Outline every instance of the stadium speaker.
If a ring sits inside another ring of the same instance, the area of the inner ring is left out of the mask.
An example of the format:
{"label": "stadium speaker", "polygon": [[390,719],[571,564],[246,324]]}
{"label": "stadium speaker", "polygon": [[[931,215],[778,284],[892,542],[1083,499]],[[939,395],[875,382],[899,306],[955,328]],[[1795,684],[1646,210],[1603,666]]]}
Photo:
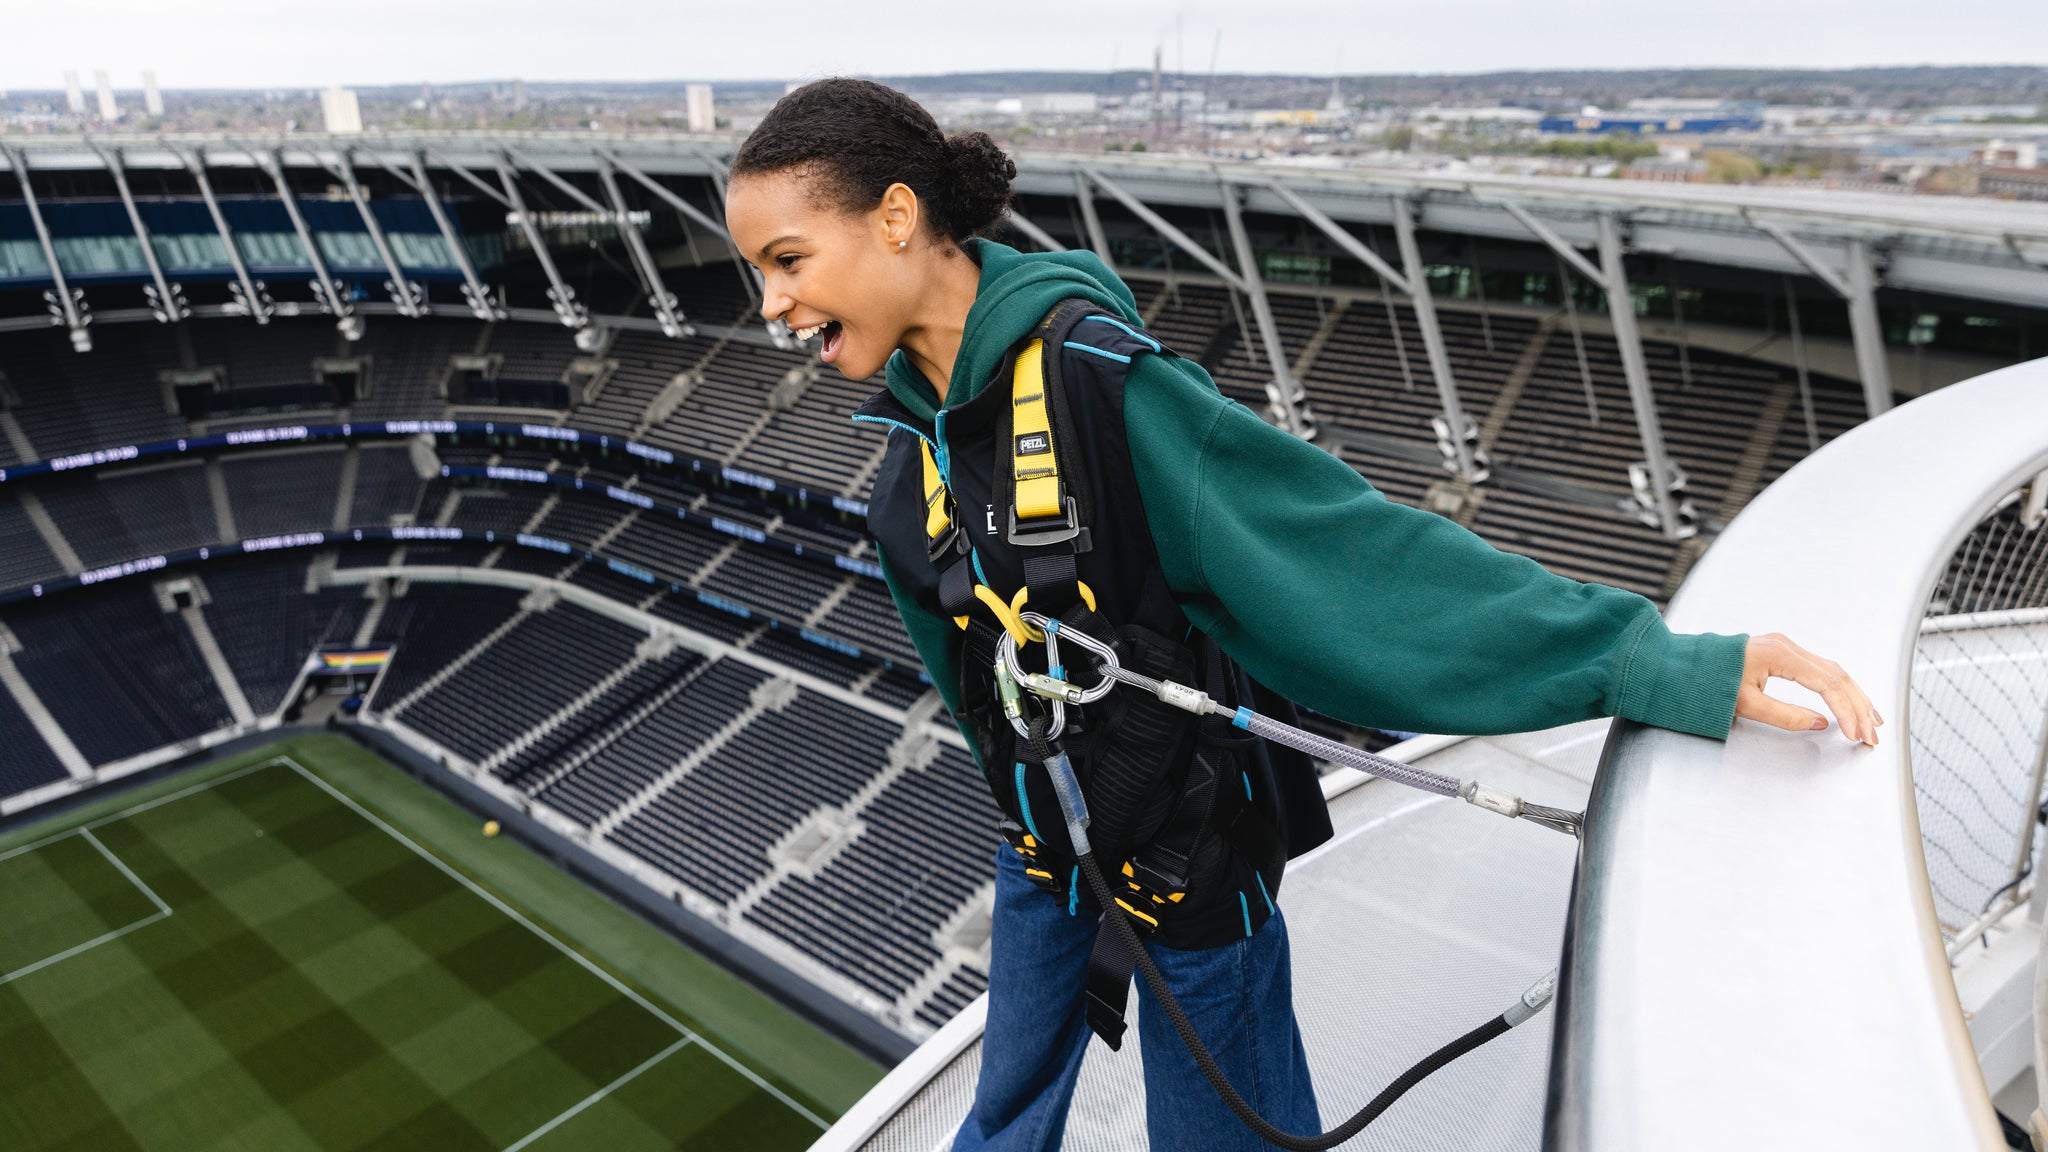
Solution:
{"label": "stadium speaker", "polygon": [[199,421],[208,418],[213,387],[211,382],[198,383],[182,383],[175,386],[174,393],[178,414],[187,421]]}
{"label": "stadium speaker", "polygon": [[358,395],[359,370],[353,367],[325,369],[322,373],[322,382],[331,391],[333,407],[341,408],[351,407]]}

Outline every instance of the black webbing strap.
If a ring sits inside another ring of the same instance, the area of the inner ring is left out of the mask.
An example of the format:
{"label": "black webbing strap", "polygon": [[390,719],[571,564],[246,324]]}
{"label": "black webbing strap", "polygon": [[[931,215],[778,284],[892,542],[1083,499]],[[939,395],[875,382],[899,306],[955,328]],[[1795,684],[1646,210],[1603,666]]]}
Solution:
{"label": "black webbing strap", "polygon": [[1077,564],[1072,542],[1031,549],[1024,554],[1023,565],[1026,586],[1029,590],[1027,603],[1030,609],[1051,616],[1059,616],[1079,600]]}
{"label": "black webbing strap", "polygon": [[975,579],[971,558],[961,557],[939,570],[939,597],[941,608],[948,617],[969,616],[979,603],[974,593]]}
{"label": "black webbing strap", "polygon": [[1113,1050],[1119,1050],[1126,1027],[1125,1012],[1136,956],[1127,948],[1109,920],[1110,916],[1124,915],[1121,909],[1112,908],[1100,922],[1097,937],[1089,958],[1085,999],[1086,1024]]}

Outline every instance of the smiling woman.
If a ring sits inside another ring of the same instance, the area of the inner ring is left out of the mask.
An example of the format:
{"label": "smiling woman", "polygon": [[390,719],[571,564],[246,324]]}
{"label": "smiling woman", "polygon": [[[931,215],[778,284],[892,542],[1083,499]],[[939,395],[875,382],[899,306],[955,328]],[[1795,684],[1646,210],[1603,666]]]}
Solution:
{"label": "smiling woman", "polygon": [[1015,164],[986,132],[946,135],[926,111],[902,93],[871,82],[832,78],[807,85],[780,101],[737,153],[731,168],[726,222],[738,246],[765,276],[763,317],[783,320],[801,339],[821,338],[820,359],[854,380],[878,374],[891,353],[900,347],[944,396],[980,273],[959,244],[996,223],[1007,208]]}
{"label": "smiling woman", "polygon": [[[1092,251],[1024,253],[976,236],[1004,213],[1015,168],[986,134],[947,135],[908,97],[872,82],[834,78],[789,93],[746,141],[733,164],[726,215],[734,240],[764,276],[763,315],[821,343],[821,359],[854,380],[886,373],[886,386],[853,416],[889,431],[868,507],[877,560],[930,680],[964,733],[1001,810],[986,1023],[976,1098],[951,1151],[1056,1149],[1090,1034],[1120,1045],[1133,964],[1184,1001],[1182,1018],[1163,995],[1139,1014],[1152,1148],[1330,1148],[1374,1112],[1315,1137],[1322,1123],[1292,1005],[1290,954],[1280,890],[1288,862],[1332,835],[1314,767],[1305,755],[1240,734],[1257,715],[1293,716],[1294,700],[1346,722],[1385,729],[1476,734],[1533,731],[1606,714],[1722,740],[1739,715],[1794,730],[1827,727],[1824,716],[1763,694],[1773,675],[1819,690],[1851,738],[1874,744],[1879,719],[1847,673],[1781,637],[1671,633],[1651,601],[1617,588],[1582,584],[1500,551],[1453,521],[1388,500],[1346,462],[1271,425],[1220,392],[1205,370],[1146,332],[1131,289]],[[1167,690],[1113,694],[1092,660],[1062,661],[1066,653],[1115,651],[1216,708],[1209,721],[1175,710]],[[1440,1052],[1446,1060],[1496,1032],[1490,1023]]]}

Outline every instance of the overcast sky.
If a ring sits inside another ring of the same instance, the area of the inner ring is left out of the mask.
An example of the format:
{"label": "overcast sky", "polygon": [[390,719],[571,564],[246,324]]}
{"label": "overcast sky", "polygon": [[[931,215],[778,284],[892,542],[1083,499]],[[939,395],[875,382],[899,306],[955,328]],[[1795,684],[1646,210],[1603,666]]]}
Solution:
{"label": "overcast sky", "polygon": [[[0,0],[0,89],[57,88],[65,68],[109,70],[119,88],[139,87],[141,69],[154,68],[164,87],[305,87],[524,78],[530,80],[703,80],[1028,69],[1104,70],[1149,65],[1152,47],[1163,44],[1168,71],[1206,72],[1221,30],[1217,67],[1224,72],[1467,72],[1514,69],[1728,66],[1791,67],[1982,63],[2048,64],[2048,3],[2043,0],[1312,0],[1194,4],[1152,0],[1035,0],[1019,6],[982,0],[889,0],[866,4],[787,0],[768,3],[631,0],[342,0],[333,4],[264,0]],[[1005,10],[1022,17],[991,29]]]}

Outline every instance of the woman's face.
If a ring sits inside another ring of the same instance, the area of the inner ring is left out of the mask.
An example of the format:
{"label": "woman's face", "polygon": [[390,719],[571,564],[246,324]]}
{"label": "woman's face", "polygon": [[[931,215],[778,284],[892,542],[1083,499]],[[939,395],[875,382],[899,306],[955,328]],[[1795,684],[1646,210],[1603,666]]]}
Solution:
{"label": "woman's face", "polygon": [[853,380],[865,380],[879,374],[912,322],[917,286],[917,210],[915,196],[903,185],[892,186],[874,210],[849,213],[818,193],[814,183],[797,170],[749,175],[732,181],[727,191],[726,222],[736,247],[764,276],[763,318],[784,321],[798,336],[820,336],[820,359]]}

